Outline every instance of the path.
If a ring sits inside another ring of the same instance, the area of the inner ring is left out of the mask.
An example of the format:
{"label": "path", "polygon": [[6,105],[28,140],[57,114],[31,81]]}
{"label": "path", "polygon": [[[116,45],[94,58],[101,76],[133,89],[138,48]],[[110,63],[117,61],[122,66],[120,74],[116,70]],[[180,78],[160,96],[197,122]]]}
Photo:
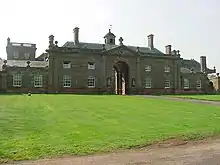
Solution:
{"label": "path", "polygon": [[[73,157],[57,158],[45,160],[34,161],[18,162],[14,164],[21,165],[220,165],[220,139],[210,139],[206,140],[197,142],[189,142],[188,144],[182,145],[177,141],[169,141],[169,143],[165,143],[161,146],[155,145],[142,149],[132,150],[125,152],[107,154],[99,155],[88,156],[78,157]],[[170,144],[167,146],[166,148],[166,144]],[[11,163],[6,165],[12,165]]]}
{"label": "path", "polygon": [[213,105],[220,106],[220,102],[214,101],[203,100],[193,99],[182,98],[174,97],[162,96],[146,95],[136,95],[139,96],[149,98],[161,99],[177,101],[188,102],[202,104],[209,104]]}

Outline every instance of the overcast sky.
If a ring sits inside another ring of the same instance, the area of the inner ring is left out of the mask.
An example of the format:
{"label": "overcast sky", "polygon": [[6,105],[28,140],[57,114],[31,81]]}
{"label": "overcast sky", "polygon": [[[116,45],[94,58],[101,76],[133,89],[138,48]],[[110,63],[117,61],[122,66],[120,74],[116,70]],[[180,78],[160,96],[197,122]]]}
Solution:
{"label": "overcast sky", "polygon": [[125,45],[143,46],[147,46],[147,36],[152,33],[155,37],[155,47],[164,52],[166,45],[171,44],[174,49],[179,49],[183,58],[194,59],[198,60],[201,55],[207,56],[207,62],[209,67],[216,66],[220,71],[220,55],[219,51],[220,41],[220,0],[61,0],[1,0],[0,5],[0,57],[6,58],[6,51],[5,47],[7,42],[7,37],[10,37],[12,42],[29,42],[37,44],[37,56],[44,52],[48,45],[48,35],[53,34],[61,47],[67,41],[73,41],[73,28],[77,26],[80,28],[79,35],[79,40],[82,41],[104,43],[103,37],[108,31],[109,25],[112,25],[112,32],[117,36],[117,44],[119,37],[123,37]]}

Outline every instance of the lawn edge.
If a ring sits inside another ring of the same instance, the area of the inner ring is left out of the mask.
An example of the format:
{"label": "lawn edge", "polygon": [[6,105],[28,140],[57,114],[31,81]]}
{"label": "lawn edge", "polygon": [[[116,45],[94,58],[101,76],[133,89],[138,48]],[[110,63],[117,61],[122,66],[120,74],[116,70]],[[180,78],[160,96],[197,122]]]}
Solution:
{"label": "lawn edge", "polygon": [[[159,148],[167,148],[175,146],[179,146],[186,145],[190,143],[200,142],[206,140],[212,140],[220,138],[220,130],[218,131],[202,133],[191,133],[175,136],[170,136],[166,138],[155,140],[156,141],[146,142],[145,144],[130,146],[126,146],[115,149],[111,149],[103,151],[94,152],[90,153],[72,154],[67,154],[52,156],[44,156],[34,159],[14,160],[6,158],[1,158],[0,156],[0,165],[3,164],[7,165],[9,163],[15,163],[27,161],[35,161],[40,160],[57,158],[72,157],[78,157],[89,156],[107,154],[112,153],[116,153],[129,151],[141,149],[156,147]],[[177,141],[177,143],[172,143],[173,141]]]}

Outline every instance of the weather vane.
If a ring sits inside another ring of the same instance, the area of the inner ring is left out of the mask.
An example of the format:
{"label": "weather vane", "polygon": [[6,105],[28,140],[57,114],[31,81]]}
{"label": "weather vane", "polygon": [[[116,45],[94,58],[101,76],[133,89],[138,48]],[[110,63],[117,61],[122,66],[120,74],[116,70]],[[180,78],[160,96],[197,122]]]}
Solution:
{"label": "weather vane", "polygon": [[112,25],[109,25],[109,31],[111,31],[112,27]]}

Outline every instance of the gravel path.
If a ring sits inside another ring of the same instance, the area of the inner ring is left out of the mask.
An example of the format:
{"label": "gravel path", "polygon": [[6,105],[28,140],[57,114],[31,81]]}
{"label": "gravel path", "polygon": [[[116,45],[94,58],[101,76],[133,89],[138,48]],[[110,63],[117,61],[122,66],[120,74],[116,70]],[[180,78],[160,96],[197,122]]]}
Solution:
{"label": "gravel path", "polygon": [[220,106],[220,102],[215,101],[211,101],[203,100],[193,99],[181,98],[175,97],[161,96],[145,95],[137,95],[137,96],[149,98],[161,99],[176,101],[188,102],[202,104],[209,104],[213,105]]}
{"label": "gravel path", "polygon": [[[56,158],[45,160],[47,159],[36,161],[17,162],[14,164],[21,165],[220,165],[220,139],[210,139],[201,141],[184,143],[179,141],[169,141],[165,143],[158,145],[154,145],[146,148],[115,153],[99,155],[88,156],[78,157],[72,157]],[[11,163],[6,165],[12,165]]]}

